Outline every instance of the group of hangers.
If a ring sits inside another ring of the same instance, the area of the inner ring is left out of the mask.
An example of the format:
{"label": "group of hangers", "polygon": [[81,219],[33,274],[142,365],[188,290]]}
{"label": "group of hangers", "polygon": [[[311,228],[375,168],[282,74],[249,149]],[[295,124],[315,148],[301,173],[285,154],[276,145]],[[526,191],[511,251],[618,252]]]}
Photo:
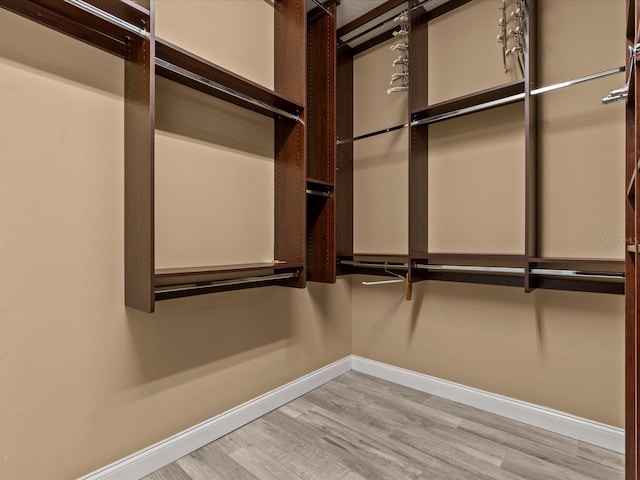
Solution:
{"label": "group of hangers", "polygon": [[515,57],[521,73],[524,77],[524,56],[525,10],[524,0],[516,0],[511,4],[512,10],[510,13],[507,12],[508,6],[507,0],[502,0],[502,4],[500,8],[501,14],[498,21],[500,32],[497,37],[497,41],[502,47],[502,56],[504,72],[508,73],[507,58],[510,54]]}
{"label": "group of hangers", "polygon": [[399,43],[392,46],[391,50],[399,52],[400,56],[394,60],[392,67],[402,65],[402,72],[393,73],[391,77],[390,86],[399,81],[402,85],[389,88],[387,94],[402,92],[407,92],[409,87],[408,83],[409,71],[409,57],[408,46],[409,38],[409,20],[407,12],[403,12],[394,19],[395,22],[400,24],[400,30],[394,31],[393,36],[399,39]]}

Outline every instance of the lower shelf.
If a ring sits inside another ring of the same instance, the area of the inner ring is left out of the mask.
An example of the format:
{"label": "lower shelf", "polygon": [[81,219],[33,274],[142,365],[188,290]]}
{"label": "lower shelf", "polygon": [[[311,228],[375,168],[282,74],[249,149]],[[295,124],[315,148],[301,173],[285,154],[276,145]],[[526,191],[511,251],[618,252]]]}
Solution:
{"label": "lower shelf", "polygon": [[410,269],[418,274],[412,276],[413,282],[427,280],[523,287],[527,277],[531,288],[618,294],[624,294],[624,261],[612,259],[566,258],[535,258],[522,255],[449,254],[425,254],[418,257],[412,257],[410,261],[406,257],[390,255],[361,255],[363,254],[339,255],[340,274],[390,275],[390,271],[406,271]]}
{"label": "lower shelf", "polygon": [[303,264],[294,264],[276,261],[272,262],[231,265],[160,269],[155,271],[155,300],[158,301],[225,291],[237,290],[269,285],[285,285],[293,279],[299,278],[303,273]]}

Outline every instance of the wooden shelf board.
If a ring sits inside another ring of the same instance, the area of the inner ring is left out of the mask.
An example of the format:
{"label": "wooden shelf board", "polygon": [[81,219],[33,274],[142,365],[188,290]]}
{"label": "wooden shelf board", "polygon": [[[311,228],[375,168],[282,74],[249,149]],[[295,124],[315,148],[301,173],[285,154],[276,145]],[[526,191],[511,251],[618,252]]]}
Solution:
{"label": "wooden shelf board", "polygon": [[[291,115],[299,115],[305,109],[302,105],[256,83],[237,75],[230,71],[185,50],[164,40],[156,38],[156,58],[220,85],[233,91],[262,103],[271,107],[279,109]],[[276,114],[267,108],[255,104],[218,89],[175,72],[160,65],[156,65],[156,73],[161,76],[194,89],[264,115],[274,117]]]}
{"label": "wooden shelf board", "polygon": [[[60,0],[35,0],[28,2],[21,0],[0,0],[1,7],[62,33],[123,58],[127,57],[127,40],[132,34],[122,27],[117,26],[81,9]],[[134,26],[139,26],[143,19],[149,24],[148,16],[137,12],[133,15],[129,7],[125,4],[115,6],[115,12],[112,7],[107,10],[105,6],[112,5],[105,0],[95,0],[94,2],[98,8],[102,7],[110,13],[125,15],[125,19],[133,24],[132,18],[138,19]]]}
{"label": "wooden shelf board", "polygon": [[315,185],[317,185],[327,187],[332,190],[335,186],[334,182],[329,182],[322,180],[312,178],[308,177],[306,180],[308,186]]}
{"label": "wooden shelf board", "polygon": [[[523,80],[518,80],[475,92],[431,105],[424,109],[412,112],[412,121],[419,121],[441,115],[455,112],[459,110],[480,105],[512,96],[524,93],[524,89],[525,85]],[[496,107],[488,107],[488,109]]]}
{"label": "wooden shelf board", "polygon": [[556,258],[550,257],[533,257],[528,259],[529,263],[546,264],[557,264],[580,265],[599,265],[622,266],[624,265],[624,259],[585,258],[557,257]]}
{"label": "wooden shelf board", "polygon": [[302,267],[302,264],[294,264],[282,262],[264,262],[260,263],[253,263],[229,265],[204,266],[198,267],[182,267],[174,268],[156,269],[155,273],[156,279],[196,276],[211,274],[216,275],[235,273],[279,270],[291,270]]}
{"label": "wooden shelf board", "polygon": [[426,253],[424,252],[418,256],[413,255],[411,259],[416,260],[420,259],[436,260],[485,261],[510,261],[508,262],[522,261],[526,261],[526,256],[517,254],[495,254],[473,253]]}

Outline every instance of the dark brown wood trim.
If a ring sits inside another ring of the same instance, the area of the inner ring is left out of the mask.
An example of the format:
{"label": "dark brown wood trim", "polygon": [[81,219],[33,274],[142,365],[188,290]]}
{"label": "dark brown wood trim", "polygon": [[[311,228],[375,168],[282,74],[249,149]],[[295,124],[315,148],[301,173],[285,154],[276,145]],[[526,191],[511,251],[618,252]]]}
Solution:
{"label": "dark brown wood trim", "polygon": [[[418,126],[411,125],[411,112],[422,109],[428,105],[428,42],[429,38],[428,29],[427,12],[422,8],[410,10],[409,43],[409,62],[410,68],[408,110],[409,136],[408,201],[409,207],[408,222],[409,252],[428,251],[428,189],[429,129],[428,125]],[[430,271],[414,268],[414,258],[410,256],[409,283],[425,280],[432,275]],[[416,4],[415,0],[410,5]]]}
{"label": "dark brown wood trim", "polygon": [[307,147],[307,186],[312,191],[319,191],[329,196],[310,194],[307,199],[307,280],[328,283],[336,283],[336,209],[335,196],[332,192],[335,186],[336,140],[336,63],[337,59],[336,16],[336,3],[331,0],[324,4],[331,14],[325,12],[307,25]]}
{"label": "dark brown wood trim", "polygon": [[428,20],[430,21],[463,6],[472,0],[449,0],[444,4],[428,12]]}
{"label": "dark brown wood trim", "polygon": [[[537,97],[531,96],[531,91],[537,87],[537,0],[527,0],[525,20],[526,24],[525,31],[525,74],[524,84],[525,98],[524,104],[525,114],[525,252],[528,257],[538,257],[538,231],[539,219],[538,196],[538,182],[537,123]],[[527,263],[526,268],[524,289],[527,293],[533,290],[532,279],[530,271],[531,264]]]}
{"label": "dark brown wood trim", "polygon": [[413,110],[412,120],[421,120],[439,115],[456,111],[465,108],[481,105],[485,103],[520,94],[525,93],[525,81],[519,80],[486,89],[484,90],[472,93],[435,104]]}
{"label": "dark brown wood trim", "polygon": [[163,301],[172,299],[183,298],[221,292],[242,290],[268,286],[290,286],[295,281],[287,279],[282,279],[276,280],[272,279],[254,283],[250,283],[230,285],[201,285],[197,290],[179,289],[173,291],[160,289],[155,292],[155,301]]}
{"label": "dark brown wood trim", "polygon": [[[155,120],[154,109],[155,101],[154,42],[146,39],[134,38],[130,42],[125,67],[125,203],[124,245],[125,249],[125,305],[149,313],[154,311],[155,262],[154,217],[154,138]],[[153,24],[151,32],[153,36]]]}
{"label": "dark brown wood trim", "polygon": [[[307,176],[306,155],[306,125],[302,123],[276,117],[275,123],[275,221],[274,258],[293,264],[306,264],[306,180]],[[292,101],[301,106],[305,105],[307,100],[306,25],[305,3],[301,0],[275,0],[274,35],[275,90],[279,95]],[[299,277],[284,281],[287,286],[302,288],[306,285],[306,268]],[[306,111],[301,114],[302,121],[306,121]]]}
{"label": "dark brown wood trim", "polygon": [[[0,0],[0,7],[29,19],[86,43],[123,58],[127,57],[126,31],[113,26],[67,4],[60,2],[50,5],[46,1],[41,4],[19,0]],[[112,32],[111,36],[104,32]]]}
{"label": "dark brown wood trim", "polygon": [[[640,199],[640,182],[631,180],[637,175],[640,133],[638,113],[640,109],[640,77],[637,73],[637,59],[627,56],[626,71],[630,72],[628,97],[625,109],[625,168],[626,184],[630,186],[625,199],[625,234],[627,246],[625,254],[625,480],[638,480],[640,476],[640,427],[639,398],[640,324],[640,292],[638,254],[638,239],[640,232],[640,211],[638,203]],[[627,48],[634,48],[638,38],[638,19],[640,12],[640,0],[627,0],[626,42]],[[636,63],[632,69],[632,61]]]}
{"label": "dark brown wood trim", "polygon": [[481,261],[488,262],[526,262],[526,255],[510,254],[486,254],[464,253],[428,253],[423,257],[412,257],[417,260],[442,261],[454,260],[462,262],[467,261],[472,261],[477,262]]}
{"label": "dark brown wood trim", "polygon": [[[337,145],[336,164],[336,255],[344,254],[348,255],[353,254],[353,143]],[[353,55],[351,49],[347,46],[339,47],[337,53],[336,98],[336,130],[337,138],[353,138]],[[343,273],[342,266],[338,265],[339,272]]]}

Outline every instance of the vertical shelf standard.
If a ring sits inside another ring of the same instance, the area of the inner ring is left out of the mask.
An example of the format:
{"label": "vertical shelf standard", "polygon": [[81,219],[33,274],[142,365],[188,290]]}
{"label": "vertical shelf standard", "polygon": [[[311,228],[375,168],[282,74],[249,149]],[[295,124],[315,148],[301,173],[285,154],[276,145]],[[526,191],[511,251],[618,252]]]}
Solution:
{"label": "vertical shelf standard", "polygon": [[428,272],[415,267],[415,258],[425,258],[428,248],[428,137],[429,129],[428,125],[413,125],[413,112],[426,109],[428,104],[428,12],[423,8],[415,8],[420,1],[414,0],[410,2],[409,53],[409,109],[408,118],[409,130],[409,195],[408,202],[409,242],[408,249],[409,255],[408,282],[411,284],[421,280],[426,280]]}
{"label": "vertical shelf standard", "polygon": [[336,283],[336,255],[335,202],[336,116],[336,1],[331,0],[325,4],[326,11],[318,7],[309,12],[307,32],[307,106],[306,110],[308,143],[307,156],[307,249],[307,280],[326,283]]}
{"label": "vertical shelf standard", "polygon": [[[301,121],[293,121],[287,118],[275,117],[275,258],[279,261],[294,264],[305,264],[306,214],[305,192],[306,188],[306,141],[305,112],[300,112]],[[301,0],[275,0],[275,92],[303,105],[306,101],[306,17],[305,2]],[[304,288],[306,284],[306,276],[303,271],[301,275],[285,282],[287,286]]]}
{"label": "vertical shelf standard", "polygon": [[149,38],[130,38],[125,66],[125,224],[124,232],[125,252],[125,304],[139,310],[153,313],[155,302],[154,219],[154,189],[155,69],[154,4],[152,0],[149,22]]}

